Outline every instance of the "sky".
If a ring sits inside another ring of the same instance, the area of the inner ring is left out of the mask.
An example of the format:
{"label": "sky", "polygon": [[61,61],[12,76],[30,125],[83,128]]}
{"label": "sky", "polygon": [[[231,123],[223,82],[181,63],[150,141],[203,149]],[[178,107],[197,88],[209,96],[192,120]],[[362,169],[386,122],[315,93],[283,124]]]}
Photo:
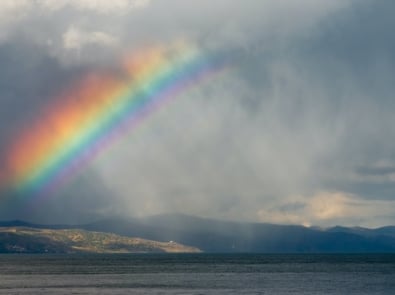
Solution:
{"label": "sky", "polygon": [[[175,44],[183,44],[203,57],[214,56],[224,64],[226,69],[183,91],[141,120],[136,127],[130,127],[80,169],[67,181],[42,198],[34,194],[21,196],[3,182],[0,192],[0,220],[21,219],[44,223],[81,223],[112,217],[135,217],[174,212],[228,220],[326,226],[338,225],[376,227],[395,223],[395,41],[393,37],[395,2],[390,0],[247,0],[243,1],[215,0],[188,1],[176,0],[4,0],[0,2],[0,178],[6,177],[10,170],[10,149],[15,149],[24,130],[33,138],[38,137],[33,126],[42,123],[52,136],[57,132],[45,118],[45,110],[54,104],[58,105],[55,115],[64,113],[63,94],[94,73],[108,73],[120,77],[120,65],[125,55],[132,57],[155,48],[165,48],[162,58],[180,58]],[[29,144],[22,147],[29,156]]]}

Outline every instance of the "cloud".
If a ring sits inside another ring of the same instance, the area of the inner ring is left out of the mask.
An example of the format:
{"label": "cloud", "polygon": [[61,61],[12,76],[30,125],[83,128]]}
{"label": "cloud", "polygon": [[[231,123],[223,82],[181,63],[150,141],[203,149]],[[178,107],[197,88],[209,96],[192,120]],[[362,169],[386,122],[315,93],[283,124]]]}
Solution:
{"label": "cloud", "polygon": [[6,0],[1,2],[0,7],[0,42],[8,37],[9,31],[17,24],[27,17],[30,8],[31,2],[27,0],[15,0],[17,1],[10,0]]}
{"label": "cloud", "polygon": [[27,0],[3,0],[0,5],[2,13],[5,16],[12,12],[18,15],[23,15],[28,12],[34,12],[34,10],[40,10],[49,13],[70,8],[77,11],[84,12],[93,12],[103,14],[111,14],[118,13],[122,14],[130,12],[130,10],[144,7],[150,4],[150,0],[115,0],[111,1],[99,0],[37,0],[33,1]]}
{"label": "cloud", "polygon": [[106,33],[98,31],[89,32],[85,32],[78,29],[72,26],[63,34],[63,44],[65,49],[75,49],[79,50],[83,47],[91,44],[101,46],[110,46],[110,47],[118,45],[118,40],[114,37]]}
{"label": "cloud", "polygon": [[[395,222],[390,209],[395,191],[393,167],[395,126],[393,97],[395,76],[392,2],[305,0],[301,1],[249,0],[244,2],[221,0],[192,2],[183,0],[129,1],[0,1],[0,148],[6,146],[17,130],[39,116],[41,108],[88,73],[114,67],[122,55],[141,48],[183,40],[192,44],[202,53],[220,56],[232,64],[232,71],[184,94],[149,118],[136,130],[114,145],[90,166],[88,175],[81,173],[82,182],[75,186],[66,187],[48,207],[57,207],[64,202],[72,212],[72,204],[66,202],[67,196],[81,194],[81,212],[72,215],[76,218],[94,202],[92,195],[100,194],[95,211],[100,215],[142,215],[174,211],[221,218],[330,225],[338,223],[375,225]],[[94,189],[98,180],[108,195],[108,200]]]}
{"label": "cloud", "polygon": [[83,12],[86,11],[91,11],[96,12],[101,14],[126,13],[132,9],[141,8],[149,4],[150,0],[115,0],[111,1],[101,0],[40,0],[36,1],[37,5],[42,7],[51,11],[55,11],[67,8],[69,7]]}
{"label": "cloud", "polygon": [[[112,193],[105,186],[95,172],[88,168],[79,177],[72,180],[68,185],[67,190],[61,190],[49,196],[22,197],[11,192],[4,192],[0,191],[2,205],[0,208],[0,220],[8,220],[17,219],[30,221],[40,223],[55,223],[78,224],[91,222],[98,219],[105,218],[112,214],[111,216],[117,216],[119,208],[110,197]],[[88,183],[94,184],[96,185],[86,185]]]}
{"label": "cloud", "polygon": [[339,191],[335,192],[321,191],[311,196],[290,196],[286,202],[282,205],[270,208],[265,208],[258,211],[258,215],[261,221],[267,222],[287,224],[302,224],[307,226],[314,225],[333,226],[337,225],[352,226],[362,226],[375,227],[390,223],[395,212],[393,200],[384,201],[380,200],[365,200],[361,199],[357,196]]}
{"label": "cloud", "polygon": [[395,174],[395,166],[383,163],[384,164],[380,164],[380,163],[373,166],[364,166],[356,167],[355,171],[357,175],[364,177],[377,177],[379,178],[388,176],[393,178],[393,174]]}

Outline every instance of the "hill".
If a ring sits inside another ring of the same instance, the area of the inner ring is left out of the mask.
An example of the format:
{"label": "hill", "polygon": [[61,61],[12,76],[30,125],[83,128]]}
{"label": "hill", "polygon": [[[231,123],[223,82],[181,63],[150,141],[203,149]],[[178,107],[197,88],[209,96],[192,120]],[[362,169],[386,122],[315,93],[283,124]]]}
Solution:
{"label": "hill", "polygon": [[[110,233],[95,232],[77,229],[50,229],[34,228],[22,226],[15,226],[11,227],[0,227],[0,253],[136,253],[159,252],[201,252],[197,248],[185,246],[174,242],[160,242],[138,238],[125,237]],[[24,222],[20,224],[26,225]]]}
{"label": "hill", "polygon": [[[109,219],[76,226],[58,225],[38,225],[27,223],[21,221],[3,222],[0,225],[19,227],[27,226],[42,230],[46,227],[55,230],[80,228],[89,231],[110,233],[126,237],[139,237],[144,239],[166,243],[174,241],[182,245],[189,245],[205,252],[210,252],[283,253],[395,253],[395,226],[390,226],[374,229],[358,227],[343,227],[339,226],[330,228],[307,227],[295,225],[280,225],[264,223],[248,223],[216,220],[179,214],[166,214],[142,218],[120,219]],[[75,251],[75,247],[67,251]]]}
{"label": "hill", "polygon": [[81,226],[86,229],[117,233],[128,236],[136,236],[161,241],[173,240],[183,244],[192,245],[206,252],[235,252],[278,253],[362,253],[395,252],[395,238],[394,227],[388,227],[376,229],[348,228],[342,227],[340,231],[339,228],[320,229],[294,225],[281,225],[262,223],[247,223],[216,220],[178,214],[169,214],[129,220],[121,219],[104,220]]}

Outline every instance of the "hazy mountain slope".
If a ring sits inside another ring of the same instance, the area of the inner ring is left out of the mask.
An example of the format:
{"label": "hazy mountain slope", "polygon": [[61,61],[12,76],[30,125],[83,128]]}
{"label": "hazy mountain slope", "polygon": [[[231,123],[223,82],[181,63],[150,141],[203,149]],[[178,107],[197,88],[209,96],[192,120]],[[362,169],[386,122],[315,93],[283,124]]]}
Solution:
{"label": "hazy mountain slope", "polygon": [[130,236],[137,236],[149,239],[164,241],[174,240],[183,244],[192,245],[208,252],[265,252],[278,253],[291,252],[295,253],[318,252],[336,253],[341,252],[395,252],[395,237],[389,234],[382,234],[380,229],[373,231],[371,235],[361,234],[361,230],[336,231],[308,228],[301,226],[291,226],[256,223],[244,223],[221,221],[176,214],[170,214],[130,220],[108,220],[90,224],[83,227],[93,230],[107,231]]}
{"label": "hazy mountain slope", "polygon": [[[246,223],[222,221],[178,214],[168,214],[142,218],[124,219],[110,219],[77,226],[86,230],[112,233],[124,236],[135,237],[164,242],[174,241],[184,245],[190,245],[207,252],[256,252],[279,253],[352,253],[387,252],[395,252],[395,227],[391,226],[374,229],[368,229],[359,227],[349,228],[340,226],[327,229],[289,225],[279,225],[259,223]],[[15,221],[16,224],[25,224],[19,221]],[[66,227],[57,225],[51,228]],[[34,225],[38,228],[42,228],[42,225]]]}

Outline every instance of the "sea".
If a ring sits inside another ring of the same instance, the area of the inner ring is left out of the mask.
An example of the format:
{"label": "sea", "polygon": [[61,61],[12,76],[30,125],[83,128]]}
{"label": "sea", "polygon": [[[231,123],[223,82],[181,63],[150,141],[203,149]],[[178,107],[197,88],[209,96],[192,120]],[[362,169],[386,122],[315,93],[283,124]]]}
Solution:
{"label": "sea", "polygon": [[210,254],[200,253],[198,254],[113,254],[65,255],[43,254],[8,254],[0,255],[0,294],[338,294],[395,294],[395,254]]}

